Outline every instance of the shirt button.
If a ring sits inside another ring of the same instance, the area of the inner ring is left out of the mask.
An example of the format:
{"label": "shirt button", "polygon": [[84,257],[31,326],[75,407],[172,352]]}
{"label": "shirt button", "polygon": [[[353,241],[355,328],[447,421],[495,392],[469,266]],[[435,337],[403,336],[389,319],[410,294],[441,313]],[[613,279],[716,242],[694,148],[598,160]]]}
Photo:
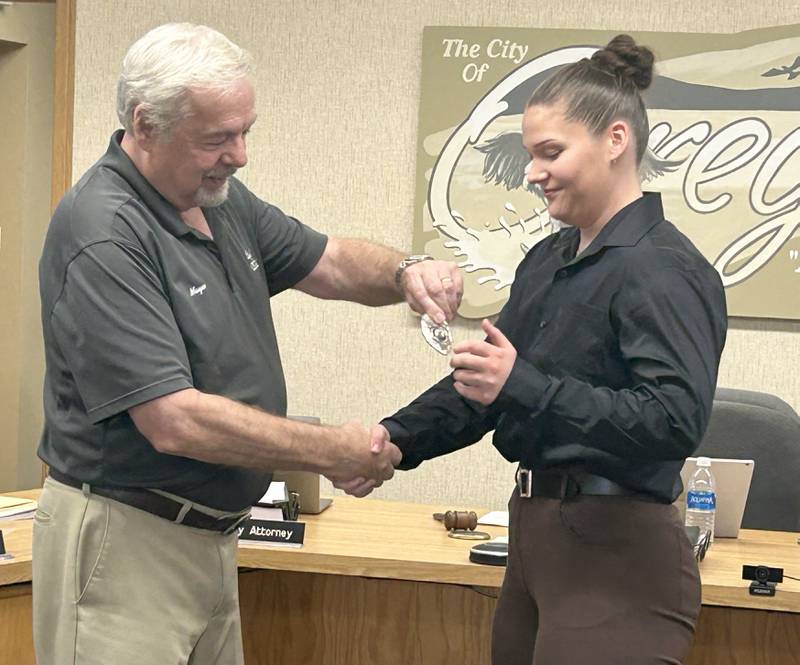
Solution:
{"label": "shirt button", "polygon": [[539,328],[542,329],[546,327],[547,323],[547,321],[546,320],[542,320],[539,324]]}

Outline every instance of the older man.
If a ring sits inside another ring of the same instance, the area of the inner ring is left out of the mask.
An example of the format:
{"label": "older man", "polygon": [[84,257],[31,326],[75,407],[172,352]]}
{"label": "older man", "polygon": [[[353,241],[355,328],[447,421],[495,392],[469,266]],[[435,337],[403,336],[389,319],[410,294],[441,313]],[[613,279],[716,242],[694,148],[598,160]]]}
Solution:
{"label": "older man", "polygon": [[237,587],[235,525],[267,488],[273,468],[319,471],[350,492],[363,495],[391,476],[401,454],[379,434],[356,424],[324,428],[287,420],[284,379],[270,311],[270,296],[292,287],[321,298],[340,298],[376,306],[406,299],[412,308],[442,322],[456,313],[463,285],[454,264],[412,257],[370,243],[325,237],[256,197],[232,175],[246,164],[246,136],[257,118],[248,55],[218,32],[199,26],[172,24],[153,29],[129,49],[118,85],[118,116],[124,128],[113,135],[106,153],[63,199],[52,220],[40,266],[46,360],[45,427],[39,455],[51,466],[34,526],[34,631],[38,663],[171,664],[242,663]]}

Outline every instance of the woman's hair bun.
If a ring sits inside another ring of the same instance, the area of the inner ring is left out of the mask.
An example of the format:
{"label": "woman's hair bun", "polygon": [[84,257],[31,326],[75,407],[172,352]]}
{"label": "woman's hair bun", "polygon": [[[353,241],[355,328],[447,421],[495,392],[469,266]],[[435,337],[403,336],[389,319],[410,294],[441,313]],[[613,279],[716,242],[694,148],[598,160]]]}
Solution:
{"label": "woman's hair bun", "polygon": [[637,44],[632,37],[626,34],[620,34],[615,37],[603,48],[594,53],[590,60],[595,66],[615,76],[621,80],[629,80],[640,90],[645,90],[651,85],[655,56],[649,48]]}

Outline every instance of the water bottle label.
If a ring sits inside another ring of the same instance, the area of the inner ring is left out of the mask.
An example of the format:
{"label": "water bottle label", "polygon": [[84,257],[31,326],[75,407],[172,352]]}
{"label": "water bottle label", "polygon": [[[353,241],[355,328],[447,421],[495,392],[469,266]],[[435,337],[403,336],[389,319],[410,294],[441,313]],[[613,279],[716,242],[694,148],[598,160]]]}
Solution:
{"label": "water bottle label", "polygon": [[707,510],[705,511],[715,510],[716,504],[714,492],[698,491],[691,491],[687,493],[687,509],[698,510]]}

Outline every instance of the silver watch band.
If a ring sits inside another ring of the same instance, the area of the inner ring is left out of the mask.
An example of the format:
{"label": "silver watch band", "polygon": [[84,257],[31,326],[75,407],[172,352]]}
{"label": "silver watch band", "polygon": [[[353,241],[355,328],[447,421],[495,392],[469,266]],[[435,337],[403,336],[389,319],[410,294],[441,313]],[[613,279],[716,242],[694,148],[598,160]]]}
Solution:
{"label": "silver watch band", "polygon": [[408,266],[427,260],[435,260],[433,256],[423,254],[421,255],[411,255],[406,257],[400,261],[394,275],[395,284],[398,290],[402,292],[402,276]]}

